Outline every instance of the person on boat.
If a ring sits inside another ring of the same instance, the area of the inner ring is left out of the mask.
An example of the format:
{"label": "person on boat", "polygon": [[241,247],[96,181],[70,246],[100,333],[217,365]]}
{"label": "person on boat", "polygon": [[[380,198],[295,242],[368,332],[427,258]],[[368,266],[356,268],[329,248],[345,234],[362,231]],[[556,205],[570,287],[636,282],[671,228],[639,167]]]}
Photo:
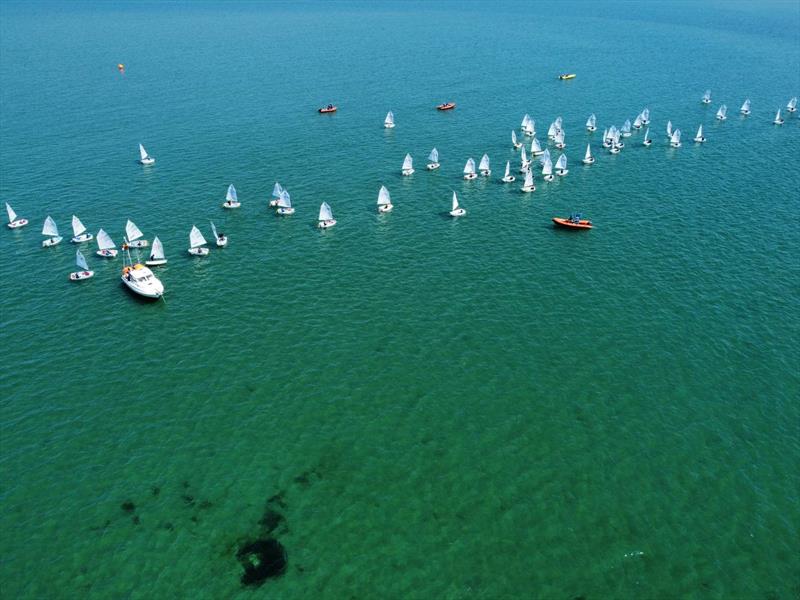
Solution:
{"label": "person on boat", "polygon": [[332,104],[328,104],[327,109],[332,109],[333,105],[332,107]]}
{"label": "person on boat", "polygon": [[225,239],[224,233],[218,233],[218,239],[221,241]]}

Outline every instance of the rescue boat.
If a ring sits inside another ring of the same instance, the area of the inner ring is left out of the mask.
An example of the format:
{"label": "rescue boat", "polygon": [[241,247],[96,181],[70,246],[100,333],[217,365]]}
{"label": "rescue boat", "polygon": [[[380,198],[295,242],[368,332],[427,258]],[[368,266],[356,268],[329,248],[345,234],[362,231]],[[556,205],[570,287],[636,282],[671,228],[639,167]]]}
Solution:
{"label": "rescue boat", "polygon": [[582,215],[578,214],[572,214],[569,218],[553,217],[552,220],[556,225],[568,228],[577,229],[589,229],[593,228],[591,221],[581,218]]}
{"label": "rescue boat", "polygon": [[576,74],[572,73],[568,74],[563,74],[559,75],[558,79],[561,80],[567,80],[572,79],[576,77]]}
{"label": "rescue boat", "polygon": [[328,106],[319,108],[318,111],[320,113],[331,113],[336,112],[338,107],[330,104]]}
{"label": "rescue boat", "polygon": [[456,106],[456,104],[452,102],[447,102],[436,106],[437,110],[443,111],[450,110],[454,109]]}

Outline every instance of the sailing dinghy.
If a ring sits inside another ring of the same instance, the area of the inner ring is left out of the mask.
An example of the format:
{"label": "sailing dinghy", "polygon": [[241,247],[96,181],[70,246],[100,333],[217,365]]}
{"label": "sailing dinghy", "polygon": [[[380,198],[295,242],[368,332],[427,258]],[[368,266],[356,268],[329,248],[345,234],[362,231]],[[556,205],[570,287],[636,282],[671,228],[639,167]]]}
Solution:
{"label": "sailing dinghy", "polygon": [[272,194],[272,198],[269,202],[269,207],[274,208],[278,206],[278,202],[281,195],[283,191],[283,188],[279,182],[276,182],[273,188]]}
{"label": "sailing dinghy", "polygon": [[519,172],[523,174],[527,172],[530,166],[530,161],[527,157],[524,145],[521,149],[521,154],[520,156],[521,164]]}
{"label": "sailing dinghy", "polygon": [[543,165],[542,170],[542,174],[544,181],[551,182],[555,179],[552,173],[553,169],[552,163],[549,157],[547,157]]}
{"label": "sailing dinghy", "polygon": [[775,118],[772,122],[776,125],[780,125],[784,124],[784,120],[781,116],[781,114],[780,107],[777,111]]}
{"label": "sailing dinghy", "polygon": [[585,156],[583,160],[582,159],[583,164],[587,165],[591,165],[594,164],[595,160],[591,152],[591,148],[589,143],[587,146]]}
{"label": "sailing dinghy", "polygon": [[477,176],[474,159],[470,157],[466,163],[462,173],[464,173],[463,178],[467,180],[472,180],[478,177]]}
{"label": "sailing dinghy", "polygon": [[291,198],[288,190],[283,189],[277,201],[276,215],[291,215],[295,213],[295,210],[291,202]]}
{"label": "sailing dinghy", "polygon": [[649,128],[648,128],[645,133],[643,144],[646,148],[652,145],[652,141],[649,137]]}
{"label": "sailing dinghy", "polygon": [[83,254],[78,249],[76,252],[76,263],[80,271],[70,273],[69,278],[72,281],[79,281],[88,279],[94,276],[94,272],[89,269],[87,262]]}
{"label": "sailing dinghy", "polygon": [[126,224],[126,233],[125,244],[129,247],[138,248],[148,247],[148,241],[140,238],[144,235],[138,227],[129,219]]}
{"label": "sailing dinghy", "polygon": [[706,90],[701,99],[702,103],[707,105],[712,103],[711,102],[711,92],[710,90]]}
{"label": "sailing dinghy", "polygon": [[223,248],[227,246],[228,242],[228,237],[223,233],[218,232],[213,221],[210,221],[213,236],[215,240],[217,247]]}
{"label": "sailing dinghy", "polygon": [[410,154],[406,154],[402,167],[402,175],[406,176],[410,176],[414,173],[413,160]]}
{"label": "sailing dinghy", "polygon": [[481,175],[487,177],[491,175],[490,160],[487,154],[484,154],[481,159],[479,166],[479,170]]}
{"label": "sailing dinghy", "polygon": [[142,144],[140,142],[139,146],[140,158],[138,162],[143,165],[147,166],[155,164],[155,159],[148,154]]}
{"label": "sailing dinghy", "polygon": [[512,142],[512,146],[516,149],[519,149],[523,144],[517,140],[516,131],[512,130],[511,135]]}
{"label": "sailing dinghy", "polygon": [[96,239],[98,247],[96,254],[101,257],[106,258],[113,258],[117,256],[118,252],[113,241],[107,233],[102,228],[98,232]]}
{"label": "sailing dinghy", "polygon": [[82,223],[77,216],[73,215],[72,218],[72,227],[74,236],[70,239],[72,243],[81,243],[89,241],[93,239],[93,234],[86,232],[86,227]]}
{"label": "sailing dinghy", "polygon": [[392,111],[389,111],[386,116],[384,122],[384,128],[390,129],[395,127],[394,116]]}
{"label": "sailing dinghy", "polygon": [[386,213],[390,212],[393,208],[391,201],[390,193],[386,187],[382,185],[379,191],[377,202],[378,210],[379,213]]}
{"label": "sailing dinghy", "polygon": [[525,175],[525,179],[523,185],[520,189],[523,193],[533,193],[536,189],[534,182],[533,176],[533,172],[530,168]]}
{"label": "sailing dinghy", "polygon": [[7,226],[12,229],[20,228],[28,224],[28,220],[23,218],[18,218],[18,216],[11,206],[7,203],[5,204],[6,208],[8,217],[8,222]]}
{"label": "sailing dinghy", "polygon": [[792,97],[787,104],[786,108],[789,113],[793,113],[796,112],[798,99],[797,97]]}
{"label": "sailing dinghy", "polygon": [[567,163],[567,157],[563,154],[561,154],[558,159],[556,165],[556,175],[560,176],[564,176],[568,174]]}
{"label": "sailing dinghy", "polygon": [[43,225],[42,234],[49,237],[42,241],[42,247],[51,247],[60,243],[63,239],[59,234],[57,226],[52,217],[48,215]]}
{"label": "sailing dinghy", "polygon": [[456,193],[457,192],[453,191],[452,202],[452,207],[449,213],[450,217],[458,217],[466,215],[466,210],[459,205]]}
{"label": "sailing dinghy", "polygon": [[231,209],[240,208],[241,204],[238,200],[237,192],[233,184],[230,184],[227,191],[226,195],[226,199],[222,206],[227,209]]}
{"label": "sailing dinghy", "polygon": [[726,120],[727,116],[727,107],[725,104],[721,105],[716,114],[716,119],[722,121]]}
{"label": "sailing dinghy", "polygon": [[510,161],[507,161],[507,162],[504,175],[501,181],[505,183],[510,183],[516,180],[514,176],[510,174]]}
{"label": "sailing dinghy", "polygon": [[153,241],[150,254],[148,260],[144,263],[148,266],[158,266],[166,264],[167,262],[161,240],[156,236]]}
{"label": "sailing dinghy", "polygon": [[677,148],[681,147],[681,131],[678,129],[674,130],[670,139],[670,147]]}
{"label": "sailing dinghy", "polygon": [[438,150],[434,147],[428,157],[429,162],[426,166],[427,170],[434,170],[440,167]]}
{"label": "sailing dinghy", "polygon": [[694,142],[698,143],[702,143],[706,142],[706,138],[703,135],[703,130],[702,123],[698,128],[696,136],[694,138]]}
{"label": "sailing dinghy", "polygon": [[587,131],[591,132],[595,132],[597,128],[596,125],[596,118],[595,114],[591,114],[587,120],[586,125],[586,127]]}
{"label": "sailing dinghy", "polygon": [[745,116],[747,116],[751,114],[751,108],[750,110],[751,104],[750,100],[749,98],[745,100],[740,109],[740,113]]}
{"label": "sailing dinghy", "polygon": [[194,256],[207,256],[209,253],[209,249],[204,245],[208,243],[198,228],[193,225],[189,238],[190,244],[188,251],[188,253]]}
{"label": "sailing dinghy", "polygon": [[323,202],[320,207],[318,219],[318,228],[323,229],[331,228],[337,224],[337,221],[333,217],[331,209],[329,205],[325,202]]}

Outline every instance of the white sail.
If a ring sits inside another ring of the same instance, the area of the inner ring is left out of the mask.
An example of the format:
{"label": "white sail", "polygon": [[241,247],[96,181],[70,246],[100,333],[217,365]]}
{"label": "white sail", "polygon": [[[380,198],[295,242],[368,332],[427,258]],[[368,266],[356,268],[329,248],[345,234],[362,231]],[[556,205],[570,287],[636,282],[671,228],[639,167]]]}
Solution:
{"label": "white sail", "polygon": [[475,173],[475,163],[473,159],[469,158],[465,165],[463,172],[466,175]]}
{"label": "white sail", "polygon": [[517,138],[516,133],[513,129],[511,133],[512,145],[516,146],[517,142]]}
{"label": "white sail", "polygon": [[531,153],[533,154],[541,152],[541,147],[539,142],[537,138],[534,137],[531,143]]}
{"label": "white sail", "polygon": [[625,122],[620,130],[621,132],[626,133],[630,132],[631,128],[631,123],[629,119],[625,121]]}
{"label": "white sail", "polygon": [[453,191],[452,204],[452,211],[458,210],[459,206],[459,205],[456,193],[457,192]]}
{"label": "white sail", "polygon": [[140,157],[143,161],[148,158],[148,155],[145,149],[141,143],[139,145]]}
{"label": "white sail", "polygon": [[510,175],[510,161],[507,161],[506,168],[505,166],[504,178],[508,178]]}
{"label": "white sail", "polygon": [[406,154],[402,167],[402,170],[406,171],[407,170],[412,170],[413,168],[413,160],[410,154]]}
{"label": "white sail", "polygon": [[639,129],[642,125],[642,115],[640,114],[636,116],[636,117],[633,124],[634,128]]}
{"label": "white sail", "polygon": [[72,227],[74,236],[78,236],[86,231],[86,227],[82,223],[77,216],[73,215],[72,218]]}
{"label": "white sail", "polygon": [[542,174],[543,176],[547,176],[552,174],[553,167],[552,163],[549,158],[543,163]]}
{"label": "white sail", "polygon": [[204,237],[200,231],[196,226],[193,226],[189,236],[190,244],[190,248],[195,248],[203,245],[207,243]]}
{"label": "white sail", "polygon": [[480,171],[489,170],[490,168],[490,160],[487,154],[484,154],[481,159],[480,161],[479,168]]}
{"label": "white sail", "polygon": [[590,144],[587,144],[587,146],[584,160],[589,160],[592,158],[591,147],[590,149]]}
{"label": "white sail", "polygon": [[89,269],[87,262],[84,256],[79,249],[76,252],[76,264],[79,268],[87,272]]}
{"label": "white sail", "polygon": [[558,159],[556,165],[556,169],[561,170],[566,170],[567,166],[567,159],[565,155],[561,154]]}
{"label": "white sail", "polygon": [[781,113],[780,109],[778,109],[775,117],[774,122],[778,122],[781,121]]}
{"label": "white sail", "polygon": [[703,136],[703,130],[702,123],[697,130],[696,139],[701,139]]}
{"label": "white sail", "polygon": [[751,104],[750,99],[746,99],[743,104],[740,110],[741,112],[746,113],[750,111],[750,106]]}
{"label": "white sail", "polygon": [[548,137],[552,139],[555,135],[557,130],[555,123],[551,123],[551,124],[548,129]]}
{"label": "white sail", "polygon": [[609,130],[604,128],[603,139],[604,142],[608,140],[609,138]]}
{"label": "white sail", "polygon": [[589,118],[587,119],[586,126],[588,128],[595,128],[596,126],[596,118],[595,114],[591,114]]}
{"label": "white sail", "polygon": [[680,143],[681,137],[681,133],[679,129],[677,129],[672,133],[671,138],[671,142],[672,144],[676,144]]}
{"label": "white sail", "polygon": [[275,198],[280,198],[282,191],[283,193],[283,188],[280,183],[276,182],[273,188],[272,195]]}
{"label": "white sail", "polygon": [[17,215],[10,205],[7,203],[5,204],[8,216],[9,224],[17,219]]}
{"label": "white sail", "polygon": [[325,202],[323,202],[320,207],[319,216],[318,221],[326,221],[334,219],[332,213],[330,206]]}
{"label": "white sail", "polygon": [[215,240],[219,237],[214,223],[212,222],[214,221],[210,221],[210,223],[212,231],[213,236]]}
{"label": "white sail", "polygon": [[649,122],[650,118],[650,112],[648,108],[644,108],[642,111],[641,115],[643,123],[644,122]]}
{"label": "white sail", "polygon": [[524,163],[528,162],[527,154],[524,145],[521,149],[521,153],[520,158],[521,158],[521,162]]}
{"label": "white sail", "polygon": [[795,110],[797,106],[798,98],[793,96],[787,104],[786,108],[790,111],[794,111]]}
{"label": "white sail", "polygon": [[99,250],[108,250],[112,249],[116,247],[113,241],[107,233],[102,229],[98,231],[96,239]]}
{"label": "white sail", "polygon": [[707,103],[711,101],[711,91],[707,89],[703,95],[702,100]]}
{"label": "white sail", "polygon": [[565,134],[563,130],[558,130],[555,136],[554,140],[556,144],[564,144],[565,142]]}
{"label": "white sail", "polygon": [[231,202],[237,202],[238,198],[236,190],[233,184],[230,184],[227,191],[226,196],[226,201],[230,203]]}
{"label": "white sail", "polygon": [[649,128],[645,131],[644,142],[648,141],[649,139]]}
{"label": "white sail", "polygon": [[153,241],[150,256],[149,258],[151,261],[164,260],[165,256],[162,241],[156,236]]}
{"label": "white sail", "polygon": [[391,200],[389,191],[385,186],[381,186],[378,196],[377,203],[380,206],[387,205],[391,204]]}
{"label": "white sail", "polygon": [[387,125],[394,125],[394,119],[393,112],[389,111],[386,116],[385,119],[384,124]]}
{"label": "white sail", "polygon": [[428,158],[432,163],[437,163],[439,159],[438,150],[435,148],[433,148]]}
{"label": "white sail", "polygon": [[76,263],[79,268],[87,272],[89,269],[87,262],[84,256],[79,249],[76,252]]}
{"label": "white sail", "polygon": [[534,133],[535,133],[535,122],[533,119],[529,118],[527,124],[525,128],[525,132],[530,135]]}
{"label": "white sail", "polygon": [[530,120],[530,116],[526,113],[523,118],[521,123],[521,127],[523,130],[527,128],[528,123]]}
{"label": "white sail", "polygon": [[42,230],[42,234],[51,237],[58,237],[59,235],[58,229],[56,224],[51,216],[47,216]]}
{"label": "white sail", "polygon": [[554,124],[557,129],[561,129],[562,127],[562,125],[563,121],[561,116],[557,117],[554,123]]}
{"label": "white sail", "polygon": [[526,172],[525,176],[524,185],[523,187],[529,188],[533,186],[534,185],[533,180],[533,173],[530,169]]}
{"label": "white sail", "polygon": [[666,130],[667,134],[667,136],[671,136],[672,134],[672,125],[671,121],[668,121]]}
{"label": "white sail", "polygon": [[717,112],[717,115],[716,115],[718,119],[724,119],[726,116],[727,108],[725,104],[721,105]]}
{"label": "white sail", "polygon": [[133,241],[139,239],[144,235],[141,231],[132,221],[128,220],[126,226],[126,237],[128,241]]}
{"label": "white sail", "polygon": [[551,161],[551,159],[549,149],[545,149],[543,153],[540,158],[540,164],[544,165],[546,162]]}
{"label": "white sail", "polygon": [[280,208],[291,208],[292,204],[291,203],[290,193],[286,190],[282,190],[280,195],[277,201],[277,206]]}

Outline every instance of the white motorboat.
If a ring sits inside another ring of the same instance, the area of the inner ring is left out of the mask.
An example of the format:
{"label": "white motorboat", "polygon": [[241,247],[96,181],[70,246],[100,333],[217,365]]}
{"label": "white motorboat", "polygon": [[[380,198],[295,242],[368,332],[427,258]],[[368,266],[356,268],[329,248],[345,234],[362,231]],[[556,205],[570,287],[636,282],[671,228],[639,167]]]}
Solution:
{"label": "white motorboat", "polygon": [[226,201],[221,205],[225,208],[230,209],[240,208],[241,204],[238,200],[238,195],[236,190],[233,184],[230,184],[227,191],[226,196]]}
{"label": "white motorboat", "polygon": [[556,164],[555,171],[556,175],[560,176],[564,176],[568,174],[567,163],[567,157],[563,154],[561,154],[558,159]]}
{"label": "white motorboat", "polygon": [[49,237],[42,241],[42,247],[51,247],[60,243],[63,239],[59,234],[57,226],[51,216],[47,216],[42,229],[42,234]]}
{"label": "white motorboat", "polygon": [[390,193],[386,187],[382,185],[379,191],[377,202],[378,210],[379,213],[386,213],[390,212],[393,208],[391,201]]}
{"label": "white motorboat", "polygon": [[129,250],[128,252],[128,264],[123,268],[121,278],[123,283],[134,293],[146,298],[157,299],[163,296],[164,292],[164,287],[162,283],[153,273],[148,267],[138,262],[134,264],[131,260]]}
{"label": "white motorboat", "polygon": [[98,232],[96,239],[98,247],[96,254],[101,257],[106,258],[113,258],[117,256],[118,252],[113,241],[107,233],[102,228]]}
{"label": "white motorboat", "polygon": [[590,144],[587,144],[587,146],[585,156],[583,160],[582,159],[583,164],[587,165],[591,165],[594,164],[595,160],[594,156],[592,155],[591,150]]}
{"label": "white motorboat", "polygon": [[481,159],[478,169],[479,169],[481,175],[487,177],[491,175],[490,160],[487,154],[484,154]]}
{"label": "white motorboat", "polygon": [[76,263],[80,271],[70,273],[69,278],[72,281],[80,281],[88,279],[94,276],[94,272],[89,269],[87,262],[83,254],[78,249],[76,252]]}
{"label": "white motorboat", "polygon": [[125,243],[128,247],[135,248],[143,248],[149,245],[148,241],[144,239],[140,239],[144,235],[138,227],[129,219],[126,224],[126,234]]}
{"label": "white motorboat", "polygon": [[81,243],[93,240],[93,235],[87,232],[85,227],[77,216],[73,215],[71,223],[74,235],[71,240],[72,243]]}
{"label": "white motorboat", "polygon": [[143,165],[147,166],[155,164],[155,159],[147,153],[145,149],[141,143],[139,145],[140,158],[138,162]]}
{"label": "white motorboat", "polygon": [[153,241],[150,254],[148,260],[144,263],[148,266],[158,266],[166,264],[168,262],[166,258],[161,240],[156,236]]}
{"label": "white motorboat", "polygon": [[507,162],[504,175],[501,181],[505,183],[510,183],[516,180],[514,176],[510,174],[510,161],[507,161]]}
{"label": "white motorboat", "polygon": [[12,229],[20,228],[28,224],[29,220],[22,218],[18,218],[18,216],[11,206],[7,203],[5,204],[6,208],[8,217],[8,222],[7,226]]}
{"label": "white motorboat", "polygon": [[278,199],[277,204],[276,214],[284,216],[292,215],[296,212],[293,206],[292,206],[290,194],[289,194],[288,190],[283,189]]}
{"label": "white motorboat", "polygon": [[428,157],[429,162],[426,166],[427,170],[434,170],[440,167],[438,150],[434,147]]}
{"label": "white motorboat", "polygon": [[333,217],[331,209],[329,205],[325,202],[323,202],[320,207],[318,219],[318,228],[323,229],[331,228],[337,224],[337,221]]}
{"label": "white motorboat", "polygon": [[467,180],[472,180],[477,178],[475,163],[474,159],[469,158],[464,167],[463,172],[464,173],[463,178]]}
{"label": "white motorboat", "polygon": [[228,242],[228,237],[223,233],[218,232],[213,221],[210,221],[213,236],[217,247],[223,248],[227,246]]}
{"label": "white motorboat", "polygon": [[533,193],[536,189],[533,176],[533,172],[530,168],[525,175],[525,179],[523,185],[520,190],[525,193]]}
{"label": "white motorboat", "polygon": [[198,228],[193,225],[189,238],[190,244],[188,251],[189,254],[195,256],[207,256],[209,253],[209,249],[204,245],[208,243]]}
{"label": "white motorboat", "polygon": [[406,154],[402,167],[402,175],[406,176],[410,176],[414,173],[413,160],[410,154]]}
{"label": "white motorboat", "polygon": [[694,138],[694,142],[699,143],[703,143],[707,140],[706,139],[703,135],[703,130],[702,123],[698,128],[696,136]]}
{"label": "white motorboat", "polygon": [[395,127],[394,116],[392,111],[389,111],[386,116],[384,122],[384,128],[390,129]]}
{"label": "white motorboat", "polygon": [[452,208],[448,215],[454,217],[458,217],[466,215],[466,210],[460,206],[458,201],[457,196],[455,191],[453,191],[452,202]]}

